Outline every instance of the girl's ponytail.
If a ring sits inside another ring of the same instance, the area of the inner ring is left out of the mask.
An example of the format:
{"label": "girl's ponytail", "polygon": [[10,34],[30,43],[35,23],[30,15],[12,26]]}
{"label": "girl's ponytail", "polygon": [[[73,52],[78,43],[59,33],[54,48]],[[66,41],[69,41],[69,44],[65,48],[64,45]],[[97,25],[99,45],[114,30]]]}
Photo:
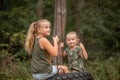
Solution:
{"label": "girl's ponytail", "polygon": [[25,48],[28,53],[31,54],[32,49],[33,47],[34,41],[36,34],[36,29],[35,31],[36,27],[35,29],[36,25],[36,22],[34,22],[31,24],[26,37]]}

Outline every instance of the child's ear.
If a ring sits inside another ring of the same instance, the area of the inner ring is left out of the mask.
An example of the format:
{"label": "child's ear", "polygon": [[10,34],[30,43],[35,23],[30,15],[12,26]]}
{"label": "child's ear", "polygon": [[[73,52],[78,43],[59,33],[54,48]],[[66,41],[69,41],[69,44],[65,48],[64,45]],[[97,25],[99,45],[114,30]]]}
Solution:
{"label": "child's ear", "polygon": [[77,39],[77,42],[79,42],[79,39]]}

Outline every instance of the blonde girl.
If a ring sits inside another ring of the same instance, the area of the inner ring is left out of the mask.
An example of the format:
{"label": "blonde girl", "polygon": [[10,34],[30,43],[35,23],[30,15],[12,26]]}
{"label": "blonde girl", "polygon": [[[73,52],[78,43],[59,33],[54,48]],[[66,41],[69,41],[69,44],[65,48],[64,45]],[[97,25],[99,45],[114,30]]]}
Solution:
{"label": "blonde girl", "polygon": [[64,52],[64,56],[67,55],[68,57],[68,64],[69,62],[68,66],[71,71],[72,71],[76,70],[81,71],[85,70],[83,63],[82,59],[83,61],[83,59],[87,60],[88,59],[88,55],[86,50],[84,46],[81,42],[79,44],[79,39],[76,32],[72,31],[66,34],[66,43],[68,47],[66,48]]}
{"label": "blonde girl", "polygon": [[59,40],[57,36],[53,37],[53,46],[50,42],[50,41],[45,37],[50,36],[51,29],[50,28],[51,25],[49,21],[45,19],[41,19],[37,21],[32,23],[30,26],[26,37],[25,48],[28,53],[32,55],[31,66],[31,70],[33,78],[37,80],[43,80],[47,79],[47,78],[52,76],[56,74],[59,68],[61,68],[66,72],[68,72],[68,70],[66,66],[58,65],[59,66],[53,65],[51,65],[51,61],[50,56],[52,56],[56,57],[58,54],[58,45],[57,43]]}

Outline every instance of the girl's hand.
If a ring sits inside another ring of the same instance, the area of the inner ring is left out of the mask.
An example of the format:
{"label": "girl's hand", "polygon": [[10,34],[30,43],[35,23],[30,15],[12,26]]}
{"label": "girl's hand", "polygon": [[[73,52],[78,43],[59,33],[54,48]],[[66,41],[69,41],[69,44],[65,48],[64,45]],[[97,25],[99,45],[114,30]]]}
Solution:
{"label": "girl's hand", "polygon": [[57,42],[59,41],[59,40],[58,36],[55,36],[54,38],[53,36],[53,40]]}

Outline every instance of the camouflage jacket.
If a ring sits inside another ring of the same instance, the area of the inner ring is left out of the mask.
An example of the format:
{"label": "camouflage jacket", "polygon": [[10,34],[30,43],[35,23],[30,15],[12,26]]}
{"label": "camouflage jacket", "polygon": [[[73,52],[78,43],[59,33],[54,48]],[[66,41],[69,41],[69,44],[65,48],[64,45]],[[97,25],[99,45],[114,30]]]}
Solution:
{"label": "camouflage jacket", "polygon": [[83,64],[83,60],[80,55],[82,54],[82,50],[79,46],[75,46],[77,47],[73,50],[69,50],[71,49],[69,47],[65,49],[66,54],[68,58],[68,68],[72,71],[73,70],[84,71],[85,69]]}

